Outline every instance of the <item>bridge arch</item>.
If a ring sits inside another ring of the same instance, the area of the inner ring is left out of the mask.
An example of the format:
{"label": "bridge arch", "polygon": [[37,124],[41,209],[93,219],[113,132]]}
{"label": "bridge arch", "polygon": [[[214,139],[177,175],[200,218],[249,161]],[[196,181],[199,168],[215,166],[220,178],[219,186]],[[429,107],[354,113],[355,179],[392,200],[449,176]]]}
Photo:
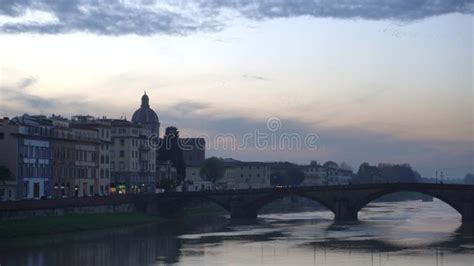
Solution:
{"label": "bridge arch", "polygon": [[200,201],[204,203],[210,203],[214,204],[218,206],[224,210],[229,213],[231,213],[231,208],[229,202],[220,200],[214,197],[205,195],[199,195],[192,198],[191,197],[191,202],[189,199],[184,201],[186,203],[183,205],[188,205],[191,203],[198,201]]}
{"label": "bridge arch", "polygon": [[266,205],[279,200],[286,198],[295,196],[298,197],[308,199],[314,202],[322,205],[326,209],[330,211],[335,215],[334,209],[332,205],[324,199],[315,195],[309,194],[303,192],[289,191],[279,191],[264,196],[259,198],[252,203],[254,209],[257,213]]}
{"label": "bridge arch", "polygon": [[438,192],[429,190],[413,188],[392,188],[394,189],[388,188],[390,189],[385,189],[372,193],[368,195],[355,204],[354,209],[358,212],[362,210],[362,209],[372,202],[386,195],[402,192],[412,192],[430,196],[434,198],[438,199],[450,206],[452,209],[456,210],[458,214],[463,215],[463,211],[462,206],[456,201],[449,197]]}

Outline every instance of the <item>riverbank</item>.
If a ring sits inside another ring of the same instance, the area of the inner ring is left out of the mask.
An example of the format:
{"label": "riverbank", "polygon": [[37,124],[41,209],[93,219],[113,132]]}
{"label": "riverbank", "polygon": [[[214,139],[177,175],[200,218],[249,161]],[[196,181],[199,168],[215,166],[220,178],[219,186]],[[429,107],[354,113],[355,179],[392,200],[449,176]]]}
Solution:
{"label": "riverbank", "polygon": [[109,213],[105,214],[70,214],[62,216],[43,216],[31,218],[6,220],[0,221],[0,238],[13,238],[27,236],[33,236],[55,234],[102,229],[135,225],[159,222],[163,220],[163,219],[157,216],[152,216],[141,213]]}

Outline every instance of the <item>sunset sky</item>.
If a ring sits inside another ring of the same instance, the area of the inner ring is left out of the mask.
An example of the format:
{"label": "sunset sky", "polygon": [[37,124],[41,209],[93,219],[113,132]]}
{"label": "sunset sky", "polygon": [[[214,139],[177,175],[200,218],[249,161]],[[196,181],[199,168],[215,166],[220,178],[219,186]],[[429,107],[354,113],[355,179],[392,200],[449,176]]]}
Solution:
{"label": "sunset sky", "polygon": [[251,1],[152,1],[116,1],[82,0],[68,1],[27,0],[1,0],[0,5],[0,116],[11,117],[25,113],[68,116],[82,114],[115,118],[130,117],[140,104],[140,98],[145,90],[164,127],[174,125],[185,135],[228,133],[239,137],[256,129],[265,130],[267,118],[274,117],[282,120],[282,132],[319,135],[318,150],[262,150],[249,148],[239,151],[212,149],[207,154],[246,160],[306,162],[311,160],[347,162],[357,169],[361,162],[409,163],[424,176],[434,176],[435,171],[442,170],[448,177],[461,178],[468,172],[474,172],[473,47],[474,35],[473,22],[474,4],[467,0],[387,0]]}

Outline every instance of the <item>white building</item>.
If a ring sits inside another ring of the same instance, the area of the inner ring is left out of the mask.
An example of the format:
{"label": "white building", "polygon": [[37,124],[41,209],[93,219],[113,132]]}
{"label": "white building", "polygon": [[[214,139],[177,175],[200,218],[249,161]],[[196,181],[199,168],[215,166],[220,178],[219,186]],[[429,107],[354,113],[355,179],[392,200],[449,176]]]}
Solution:
{"label": "white building", "polygon": [[271,187],[270,178],[271,170],[269,164],[261,162],[245,162],[232,159],[224,159],[224,163],[225,169],[224,175],[222,179],[218,180],[216,186],[220,189],[252,189],[267,188]]}
{"label": "white building", "polygon": [[311,165],[305,165],[300,167],[300,168],[304,174],[304,179],[300,186],[316,186],[321,185],[322,181],[322,177],[321,179],[322,174],[321,167],[317,165],[313,165],[309,164]]}
{"label": "white building", "polygon": [[122,193],[154,193],[158,181],[156,171],[156,151],[150,147],[148,139],[151,134],[151,131],[138,125],[125,120],[112,120],[111,125],[110,167],[111,171],[111,181],[115,187],[115,192]]}
{"label": "white building", "polygon": [[352,181],[353,172],[349,170],[341,169],[337,164],[332,162],[329,162],[322,165],[313,164],[300,166],[300,169],[303,171],[305,178],[299,186],[307,186],[330,185],[341,185],[348,184]]}

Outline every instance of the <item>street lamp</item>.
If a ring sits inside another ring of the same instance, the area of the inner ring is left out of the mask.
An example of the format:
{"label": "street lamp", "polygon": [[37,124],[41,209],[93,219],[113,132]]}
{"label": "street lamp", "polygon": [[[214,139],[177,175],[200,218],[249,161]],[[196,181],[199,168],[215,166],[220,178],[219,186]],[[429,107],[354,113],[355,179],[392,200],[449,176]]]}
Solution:
{"label": "street lamp", "polygon": [[74,188],[75,192],[75,196],[78,197],[78,188],[77,184]]}

